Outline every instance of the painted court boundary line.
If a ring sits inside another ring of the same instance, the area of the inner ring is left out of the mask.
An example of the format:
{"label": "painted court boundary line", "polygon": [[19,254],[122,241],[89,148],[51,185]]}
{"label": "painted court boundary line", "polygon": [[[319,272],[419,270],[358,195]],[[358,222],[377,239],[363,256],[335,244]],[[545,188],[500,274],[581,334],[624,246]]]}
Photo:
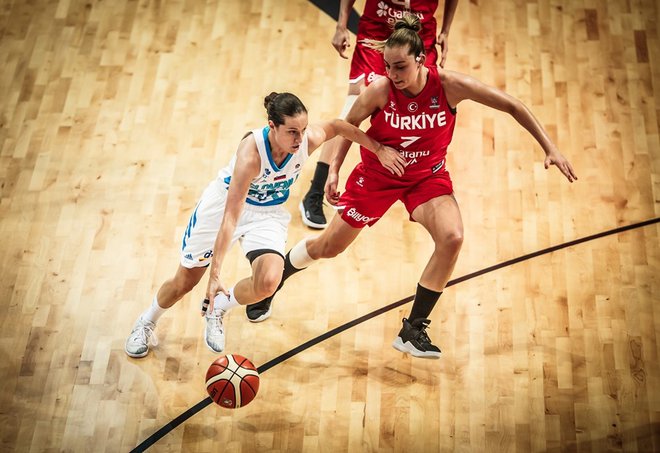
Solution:
{"label": "painted court boundary line", "polygon": [[[449,281],[446,288],[471,279],[542,255],[604,237],[655,224],[660,222],[660,216],[645,221],[617,228],[554,246],[497,264]],[[329,331],[300,345],[281,355],[259,366],[257,370],[260,374],[313,346],[355,326],[407,303],[414,299],[414,294],[396,302],[389,304]],[[138,445],[131,453],[143,452],[179,425],[213,402],[211,397],[207,397],[172,420]]]}

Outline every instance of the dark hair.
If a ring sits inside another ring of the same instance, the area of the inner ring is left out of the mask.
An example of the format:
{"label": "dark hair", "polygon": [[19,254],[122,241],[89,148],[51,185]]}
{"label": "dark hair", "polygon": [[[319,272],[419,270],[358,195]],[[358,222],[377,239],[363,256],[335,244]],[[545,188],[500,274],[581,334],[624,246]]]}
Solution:
{"label": "dark hair", "polygon": [[267,110],[268,120],[270,120],[277,126],[284,124],[285,120],[284,117],[292,117],[302,113],[307,113],[307,110],[300,99],[296,96],[288,92],[282,93],[271,92],[269,95],[264,98],[264,106]]}
{"label": "dark hair", "polygon": [[411,54],[417,57],[424,52],[424,45],[422,40],[418,33],[421,29],[421,23],[418,17],[407,12],[402,18],[397,20],[394,25],[393,31],[387,39],[383,41],[366,39],[362,41],[368,47],[382,52],[385,47],[391,48],[396,47],[403,47],[408,46],[410,50],[409,54]]}

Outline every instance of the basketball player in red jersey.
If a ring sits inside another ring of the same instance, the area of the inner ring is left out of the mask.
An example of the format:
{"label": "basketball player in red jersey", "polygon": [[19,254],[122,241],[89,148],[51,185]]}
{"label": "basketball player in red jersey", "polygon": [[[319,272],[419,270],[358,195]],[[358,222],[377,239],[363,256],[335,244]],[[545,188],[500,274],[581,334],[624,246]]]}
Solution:
{"label": "basketball player in red jersey", "polygon": [[[434,15],[438,7],[439,0],[366,0],[365,7],[359,22],[355,49],[351,59],[348,96],[340,117],[344,118],[357,97],[370,83],[386,74],[384,63],[381,53],[365,45],[365,40],[385,40],[391,34],[394,23],[406,13],[414,14],[420,20],[422,27],[420,34],[424,45],[425,61],[426,66],[436,66],[438,57],[436,45],[441,47],[440,66],[444,66],[448,47],[448,35],[458,0],[445,0],[442,28],[436,39],[437,24]],[[311,228],[324,228],[328,225],[322,208],[323,190],[327,177],[330,160],[337,143],[323,147],[311,186],[299,206],[303,222]],[[346,58],[345,52],[350,45],[350,37],[347,27],[349,15],[356,0],[341,0],[336,30],[332,43],[341,57]]]}
{"label": "basketball player in red jersey", "polygon": [[509,114],[536,139],[545,153],[544,168],[555,165],[571,183],[577,179],[571,165],[557,149],[542,126],[522,102],[495,88],[486,85],[466,75],[433,67],[426,67],[423,43],[417,32],[421,26],[416,16],[408,15],[396,22],[394,31],[385,42],[373,41],[371,45],[382,50],[388,77],[373,81],[359,97],[345,119],[356,126],[371,115],[371,126],[366,134],[385,145],[399,150],[399,157],[383,163],[361,148],[361,161],[348,177],[344,194],[340,197],[337,191],[338,173],[351,143],[343,141],[331,164],[325,191],[328,202],[343,207],[341,214],[335,216],[326,230],[319,236],[301,241],[292,248],[286,256],[283,280],[321,258],[333,257],[344,251],[356,238],[364,226],[375,224],[395,201],[402,200],[412,220],[419,223],[429,232],[435,243],[435,249],[420,278],[411,311],[393,344],[396,349],[417,357],[438,358],[441,350],[432,343],[426,331],[430,322],[428,318],[451,275],[463,242],[463,225],[458,205],[453,195],[452,181],[446,167],[445,158],[454,128],[457,104],[465,100],[471,100]]}
{"label": "basketball player in red jersey", "polygon": [[[422,24],[421,38],[423,42],[425,58],[424,63],[428,66],[435,66],[438,58],[436,44],[441,47],[440,66],[444,66],[448,49],[448,36],[458,0],[445,0],[442,26],[436,40],[437,23],[434,15],[438,7],[439,0],[366,0],[364,10],[359,22],[355,49],[351,61],[348,95],[343,109],[339,117],[344,118],[360,93],[375,80],[386,75],[382,54],[376,50],[365,45],[365,40],[386,40],[392,31],[395,21],[407,12],[416,16]],[[330,161],[340,142],[333,140],[322,148],[310,188],[299,205],[302,220],[308,227],[320,229],[326,228],[327,223],[323,208],[323,193],[328,174]],[[341,0],[336,30],[332,43],[341,57],[346,58],[345,52],[350,45],[350,36],[347,28],[348,20],[355,0]],[[272,297],[246,307],[247,318],[254,322],[262,321],[268,318],[271,312]]]}

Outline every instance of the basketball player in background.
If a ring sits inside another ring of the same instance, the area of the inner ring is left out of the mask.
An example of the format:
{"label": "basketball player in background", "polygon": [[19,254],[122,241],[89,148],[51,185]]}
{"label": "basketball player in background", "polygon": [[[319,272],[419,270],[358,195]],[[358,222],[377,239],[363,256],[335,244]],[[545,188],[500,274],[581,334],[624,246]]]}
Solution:
{"label": "basketball player in background", "polygon": [[[437,24],[434,16],[439,4],[439,0],[367,0],[359,22],[355,48],[351,60],[348,93],[344,107],[339,117],[344,119],[357,97],[369,84],[386,74],[382,54],[366,45],[365,40],[385,40],[390,35],[396,17],[401,17],[405,12],[409,12],[419,18],[422,25],[421,36],[426,57],[424,61],[427,66],[435,66],[437,62],[436,44],[441,47],[440,66],[444,66],[448,49],[448,36],[458,0],[445,0],[442,27],[436,38]],[[322,148],[310,188],[298,206],[304,223],[311,228],[322,229],[326,227],[327,223],[323,208],[323,197],[330,161],[339,144],[338,140],[331,140]],[[348,20],[355,0],[341,0],[336,30],[331,43],[342,58],[347,58],[346,51],[350,44],[350,35],[347,28]],[[247,317],[254,322],[266,320],[271,312],[272,297],[258,303],[246,306]]]}
{"label": "basketball player in background", "polygon": [[544,166],[555,165],[570,182],[578,180],[571,165],[558,150],[540,123],[522,102],[495,88],[488,86],[469,76],[425,64],[425,46],[419,35],[420,21],[416,16],[408,15],[396,22],[394,32],[384,41],[370,41],[369,46],[382,51],[388,77],[375,80],[358,97],[346,117],[349,123],[356,125],[371,116],[371,126],[367,132],[369,136],[383,144],[398,149],[405,163],[395,159],[390,167],[381,165],[370,152],[361,148],[361,160],[347,179],[345,192],[341,195],[337,192],[339,171],[351,143],[343,139],[331,165],[324,193],[331,204],[342,208],[321,235],[297,243],[285,257],[284,280],[321,258],[331,258],[344,251],[357,237],[364,227],[374,225],[397,199],[404,203],[411,221],[417,222],[428,231],[435,244],[434,250],[419,280],[410,314],[402,320],[402,327],[392,346],[398,350],[421,358],[438,358],[442,352],[432,342],[426,331],[430,323],[429,317],[451,275],[463,242],[463,224],[445,159],[453,133],[458,103],[470,100],[509,114],[534,137],[545,153]]}
{"label": "basketball player in background", "polygon": [[[286,238],[290,215],[283,205],[289,195],[290,186],[296,181],[308,156],[324,142],[339,134],[373,151],[386,164],[402,159],[395,150],[381,146],[356,127],[340,120],[308,125],[307,109],[295,95],[288,93],[271,93],[264,101],[268,117],[268,125],[245,135],[229,165],[221,170],[204,192],[191,217],[183,238],[179,266],[174,276],[161,285],[151,304],[138,318],[125,344],[125,352],[132,357],[143,357],[147,355],[150,343],[156,345],[157,341],[154,331],[157,321],[165,312],[198,284],[210,263],[210,273],[207,293],[226,295],[227,304],[206,310],[205,343],[215,353],[222,352],[225,343],[222,318],[228,307],[255,302],[273,294],[281,280]],[[234,287],[227,290],[221,280],[222,265],[228,251],[238,239],[251,265],[253,275],[242,280]]]}

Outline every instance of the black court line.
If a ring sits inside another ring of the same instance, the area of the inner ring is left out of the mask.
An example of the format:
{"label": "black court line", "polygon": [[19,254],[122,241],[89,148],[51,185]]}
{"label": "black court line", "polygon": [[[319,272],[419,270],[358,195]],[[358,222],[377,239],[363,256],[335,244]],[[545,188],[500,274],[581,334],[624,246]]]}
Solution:
{"label": "black court line", "polygon": [[[645,221],[617,228],[554,246],[497,264],[449,281],[446,288],[482,275],[537,257],[559,250],[608,236],[651,225],[660,222],[660,216]],[[366,321],[389,311],[413,300],[415,295],[412,295],[378,309],[320,335],[261,365],[256,369],[260,374],[313,346]],[[179,425],[213,402],[211,398],[207,397],[165,425],[130,452],[143,452]]]}

